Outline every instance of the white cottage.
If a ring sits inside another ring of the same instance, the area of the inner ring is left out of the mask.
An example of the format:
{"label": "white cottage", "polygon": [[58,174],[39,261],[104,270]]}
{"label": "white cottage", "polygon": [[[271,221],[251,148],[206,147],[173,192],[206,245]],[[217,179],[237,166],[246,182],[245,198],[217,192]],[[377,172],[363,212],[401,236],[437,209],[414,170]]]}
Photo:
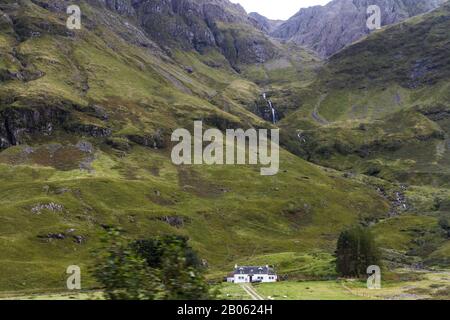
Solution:
{"label": "white cottage", "polygon": [[239,283],[267,282],[277,282],[277,276],[273,269],[268,266],[269,265],[263,266],[241,266],[235,265],[234,271],[227,279],[228,282]]}

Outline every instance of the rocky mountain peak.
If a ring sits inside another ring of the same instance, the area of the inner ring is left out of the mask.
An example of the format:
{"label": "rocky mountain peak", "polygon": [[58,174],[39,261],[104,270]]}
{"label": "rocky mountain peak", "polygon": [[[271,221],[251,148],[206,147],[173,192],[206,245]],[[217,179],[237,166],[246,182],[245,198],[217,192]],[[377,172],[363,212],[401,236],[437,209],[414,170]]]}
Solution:
{"label": "rocky mountain peak", "polygon": [[264,62],[274,56],[276,50],[268,37],[255,27],[257,23],[249,17],[243,7],[238,4],[234,4],[227,0],[95,0],[91,0],[123,15],[131,16],[137,23],[150,37],[155,42],[165,47],[176,47],[189,50],[194,49],[201,53],[210,48],[218,48],[234,68],[238,70],[238,65],[244,63]]}
{"label": "rocky mountain peak", "polygon": [[334,0],[324,6],[317,6],[301,9],[298,13],[275,29],[270,35],[284,40],[288,40],[307,47],[317,52],[320,56],[325,57],[330,56],[343,48],[347,45],[356,41],[370,33],[366,25],[367,15],[367,8],[371,5],[378,5],[381,10],[381,20],[382,26],[393,24],[434,9],[440,5],[446,0]]}

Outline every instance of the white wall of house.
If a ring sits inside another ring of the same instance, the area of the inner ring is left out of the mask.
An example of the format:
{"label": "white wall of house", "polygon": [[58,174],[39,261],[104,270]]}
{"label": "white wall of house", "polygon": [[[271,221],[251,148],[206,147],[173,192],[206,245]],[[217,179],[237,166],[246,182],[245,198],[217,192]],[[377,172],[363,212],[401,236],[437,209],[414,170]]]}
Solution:
{"label": "white wall of house", "polygon": [[234,277],[234,283],[248,283],[250,280],[249,276],[245,274],[235,274]]}
{"label": "white wall of house", "polygon": [[[255,282],[276,282],[277,280],[277,276],[275,275],[259,274],[257,274],[252,276],[252,281]],[[234,283],[249,283],[250,281],[250,276],[247,274],[235,274],[234,277]]]}
{"label": "white wall of house", "polygon": [[276,275],[258,274],[256,276],[255,274],[252,278],[253,281],[270,282],[275,282],[277,281],[277,277]]}

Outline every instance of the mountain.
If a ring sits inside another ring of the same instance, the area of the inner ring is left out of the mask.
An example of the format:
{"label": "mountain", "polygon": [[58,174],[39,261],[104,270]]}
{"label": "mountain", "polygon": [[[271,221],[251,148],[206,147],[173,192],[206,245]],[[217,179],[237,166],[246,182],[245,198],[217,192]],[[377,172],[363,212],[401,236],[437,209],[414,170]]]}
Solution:
{"label": "mountain", "polygon": [[158,41],[162,46],[176,46],[185,49],[193,49],[200,52],[212,47],[218,47],[231,64],[237,68],[239,64],[264,62],[275,56],[275,50],[273,44],[261,33],[254,28],[253,22],[242,7],[238,4],[234,4],[226,0],[171,0],[157,1],[121,1],[121,6],[114,1],[106,1],[106,5],[120,13],[134,18],[147,34]]}
{"label": "mountain", "polygon": [[[278,125],[282,128],[284,145],[291,151],[312,162],[346,172],[349,176],[361,174],[374,177],[397,184],[399,188],[395,201],[401,212],[374,226],[378,239],[386,239],[394,229],[400,237],[397,244],[389,239],[390,247],[410,255],[418,255],[425,261],[446,264],[450,255],[450,242],[439,230],[430,231],[430,227],[439,219],[446,219],[449,215],[448,199],[450,199],[450,62],[448,53],[450,49],[450,2],[431,12],[385,28],[345,48],[328,59],[319,72],[315,82],[303,90],[299,97],[302,102],[297,110],[287,115]],[[406,238],[413,235],[419,239],[407,245]]]}
{"label": "mountain", "polygon": [[357,179],[346,179],[333,170],[325,170],[282,149],[280,173],[272,177],[261,177],[258,166],[177,166],[172,163],[170,134],[177,128],[192,130],[194,120],[202,120],[205,128],[274,128],[273,124],[262,119],[250,111],[264,91],[264,82],[273,79],[279,86],[288,86],[290,80],[307,72],[305,62],[313,57],[308,53],[273,41],[251,24],[240,8],[225,1],[84,1],[80,3],[82,14],[82,30],[67,30],[66,1],[8,0],[0,2],[0,197],[2,205],[0,209],[0,290],[64,290],[65,282],[61,276],[69,265],[78,264],[83,270],[83,286],[89,289],[93,284],[87,269],[93,262],[92,250],[98,247],[104,230],[112,226],[121,227],[129,238],[141,238],[170,233],[189,237],[191,244],[208,264],[209,277],[220,279],[236,263],[261,256],[269,264],[284,259],[308,259],[316,269],[307,272],[329,273],[335,242],[341,230],[360,221],[374,221],[387,216],[390,204],[375,188]]}
{"label": "mountain", "polygon": [[311,49],[318,53],[322,57],[327,57],[337,52],[346,46],[362,38],[370,32],[366,25],[367,16],[367,8],[371,5],[378,5],[381,10],[381,22],[383,26],[393,24],[414,16],[424,13],[436,8],[446,0],[334,0],[324,6],[316,6],[302,9],[295,15],[274,30],[271,35],[277,38],[291,41]]}
{"label": "mountain", "polygon": [[263,16],[256,12],[251,12],[253,13],[249,13],[249,17],[253,19],[254,19],[257,24],[256,26],[261,30],[266,33],[269,34],[273,31],[285,21],[281,20],[273,20],[266,18],[268,17]]}
{"label": "mountain", "polygon": [[[450,67],[449,49],[450,5],[448,3],[430,13],[416,17],[374,33],[366,38],[347,47],[330,58],[320,71],[316,80],[302,96],[303,104],[285,120],[280,124],[289,127],[304,128],[316,137],[309,139],[310,146],[296,144],[298,150],[308,155],[309,159],[331,159],[335,154],[344,155],[355,155],[360,170],[368,170],[368,163],[372,163],[371,168],[378,167],[378,175],[407,183],[419,183],[448,186],[450,170],[447,161],[448,128]],[[404,160],[401,166],[388,165],[387,159],[376,164],[377,153],[382,158],[388,156]],[[337,158],[335,164],[341,169],[351,166],[351,161],[340,164]],[[294,140],[298,140],[296,133],[292,133]],[[424,175],[420,183],[417,175]],[[311,95],[311,91],[317,94]]]}
{"label": "mountain", "polygon": [[[302,277],[334,277],[333,256],[339,232],[358,223],[373,228],[388,266],[447,265],[450,245],[437,221],[448,214],[448,111],[448,6],[373,33],[325,61],[293,42],[281,42],[268,36],[241,7],[224,0],[81,0],[82,30],[67,30],[66,0],[5,0],[0,3],[0,247],[0,290],[58,291],[66,288],[62,275],[70,264],[82,266],[84,288],[95,286],[87,271],[106,228],[120,227],[128,238],[142,238],[165,234],[185,235],[207,265],[209,279],[220,279],[236,264],[255,260],[277,265],[279,273]],[[240,165],[173,165],[171,133],[180,127],[193,131],[193,121],[202,120],[205,128],[224,130],[232,128],[281,128],[280,173],[270,177],[260,176],[260,166]],[[269,99],[280,115],[279,123],[264,117]]]}

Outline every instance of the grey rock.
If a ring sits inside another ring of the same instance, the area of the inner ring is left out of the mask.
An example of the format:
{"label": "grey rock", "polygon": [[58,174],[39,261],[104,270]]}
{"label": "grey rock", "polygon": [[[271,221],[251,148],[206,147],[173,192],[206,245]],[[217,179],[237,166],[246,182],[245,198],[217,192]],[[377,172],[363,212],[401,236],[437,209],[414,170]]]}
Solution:
{"label": "grey rock", "polygon": [[185,223],[189,222],[190,220],[190,219],[185,217],[179,216],[161,216],[163,217],[158,217],[157,220],[164,222],[175,228],[180,228],[184,227]]}
{"label": "grey rock", "polygon": [[[122,15],[133,18],[137,22],[137,26],[143,29],[152,41],[159,44],[161,48],[167,48],[180,47],[184,49],[193,49],[201,53],[208,48],[216,48],[220,50],[235,69],[239,70],[238,65],[247,63],[264,62],[273,57],[276,53],[275,47],[268,37],[254,27],[259,25],[254,18],[249,17],[244,9],[238,4],[234,4],[227,0],[156,0],[152,1],[138,0],[91,0],[91,2],[100,3],[112,10]],[[222,23],[234,28],[221,28]]]}
{"label": "grey rock", "polygon": [[66,237],[67,236],[63,233],[49,233],[45,235],[41,235],[37,237],[40,238],[44,239],[49,242],[49,241],[54,240],[64,240]]}
{"label": "grey rock", "polygon": [[272,20],[256,12],[250,12],[249,15],[256,28],[268,34],[272,32],[284,22],[283,20]]}
{"label": "grey rock", "polygon": [[94,137],[107,137],[111,135],[112,131],[111,129],[104,127],[97,126],[97,125],[81,123],[73,123],[68,125],[64,128],[68,131],[71,131],[82,135]]}
{"label": "grey rock", "polygon": [[136,134],[130,135],[127,136],[128,139],[133,142],[140,145],[156,149],[161,149],[165,148],[167,144],[163,130],[157,129],[153,134],[149,135],[144,135],[146,134],[140,135]]}
{"label": "grey rock", "polygon": [[367,17],[367,8],[371,5],[378,5],[381,10],[381,19],[382,26],[388,25],[402,21],[408,18],[427,12],[436,8],[446,0],[334,0],[324,6],[316,6],[302,9],[294,16],[274,30],[271,35],[277,38],[291,41],[316,51],[321,57],[327,57],[332,55],[348,45],[360,39],[371,32],[366,25]]}
{"label": "grey rock", "polygon": [[23,144],[29,134],[38,133],[49,135],[52,133],[54,126],[64,123],[68,119],[69,115],[67,111],[57,108],[47,108],[43,107],[31,108],[15,108],[9,107],[0,111],[0,149],[6,148],[15,145]]}
{"label": "grey rock", "polygon": [[38,204],[31,208],[31,212],[38,215],[44,210],[47,210],[53,212],[61,212],[64,210],[64,206],[63,205],[52,202],[45,204]]}
{"label": "grey rock", "polygon": [[86,240],[84,236],[78,235],[74,235],[73,238],[75,243],[79,244],[83,244],[85,241]]}
{"label": "grey rock", "polygon": [[76,146],[80,151],[91,154],[94,150],[93,145],[89,142],[85,141],[81,141],[77,143]]}

